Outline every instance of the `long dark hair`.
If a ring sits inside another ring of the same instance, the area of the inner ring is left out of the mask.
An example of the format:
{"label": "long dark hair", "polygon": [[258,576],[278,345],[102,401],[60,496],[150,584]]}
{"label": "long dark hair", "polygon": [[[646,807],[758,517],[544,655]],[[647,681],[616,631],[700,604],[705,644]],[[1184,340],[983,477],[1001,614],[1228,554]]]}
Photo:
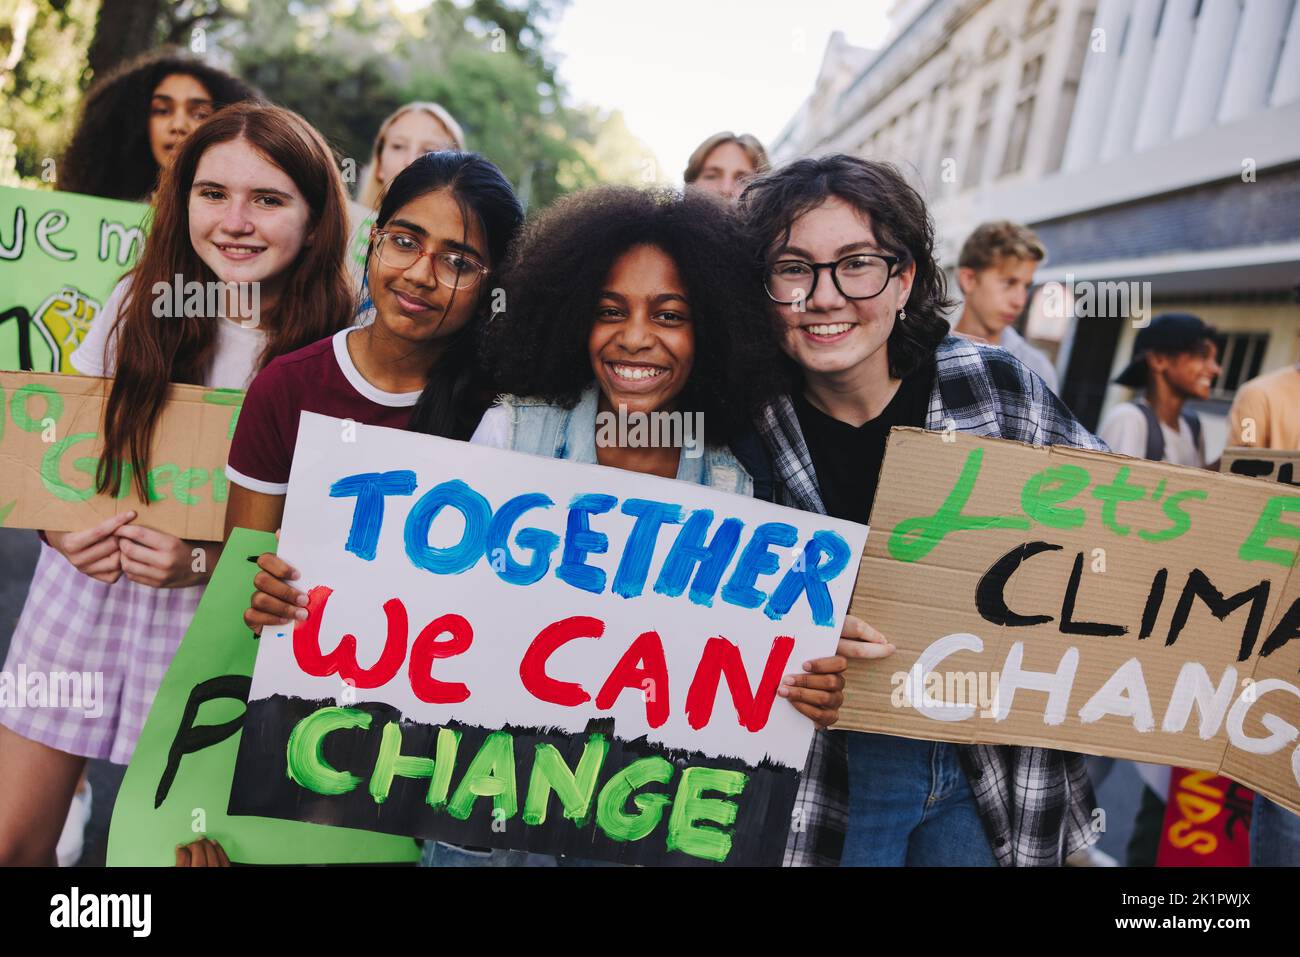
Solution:
{"label": "long dark hair", "polygon": [[730,207],[701,192],[606,186],[564,197],[532,222],[518,242],[500,276],[508,309],[491,324],[487,352],[500,391],[541,398],[571,408],[594,378],[588,345],[605,279],[617,258],[641,244],[656,247],[673,259],[689,295],[695,344],[693,369],[678,401],[684,410],[704,413],[710,444],[721,445],[751,428],[751,413],[765,400],[784,390],[784,370],[775,327],[762,290],[762,276],[743,229]]}
{"label": "long dark hair", "polygon": [[876,238],[883,248],[917,268],[906,306],[906,320],[895,322],[886,346],[890,376],[901,378],[911,373],[932,356],[940,341],[950,332],[945,314],[953,305],[947,294],[945,277],[934,259],[934,226],[923,199],[894,166],[842,154],[833,154],[818,158],[797,160],[753,180],[740,197],[739,208],[755,244],[764,255],[788,241],[794,221],[831,197],[839,198],[868,218]]}
{"label": "long dark hair", "polygon": [[346,195],[331,152],[321,135],[300,115],[279,107],[244,103],[230,106],[207,119],[184,140],[172,165],[165,171],[151,208],[152,222],[140,261],[129,274],[131,285],[118,318],[114,379],[104,413],[104,452],[98,468],[97,488],[116,495],[122,486],[122,461],[130,461],[141,500],[147,501],[147,459],[159,415],[166,400],[169,382],[201,384],[211,364],[220,317],[192,316],[157,317],[153,312],[152,291],[158,281],[170,286],[175,275],[205,283],[217,278],[194,250],[189,234],[188,201],[199,160],[211,146],[244,138],[291,178],[311,209],[311,241],[288,268],[277,304],[262,318],[267,327],[267,344],[257,366],[333,334],[351,321],[354,298],[345,267],[347,231]]}
{"label": "long dark hair", "polygon": [[391,180],[382,198],[375,223],[381,229],[401,207],[422,196],[446,188],[459,206],[466,226],[476,217],[485,233],[492,272],[483,278],[474,290],[478,302],[474,317],[452,339],[429,372],[429,379],[412,413],[408,430],[464,440],[469,439],[493,397],[479,360],[479,350],[492,296],[494,272],[506,257],[509,246],[524,221],[524,211],[510,183],[495,165],[477,153],[450,150],[424,154]]}
{"label": "long dark hair", "polygon": [[151,149],[149,135],[149,112],[153,92],[166,77],[177,74],[190,75],[204,86],[212,97],[214,109],[259,98],[256,89],[223,71],[170,49],[136,58],[94,83],[83,100],[79,122],[59,167],[59,188],[66,191],[136,201],[151,194],[157,183],[160,171]]}

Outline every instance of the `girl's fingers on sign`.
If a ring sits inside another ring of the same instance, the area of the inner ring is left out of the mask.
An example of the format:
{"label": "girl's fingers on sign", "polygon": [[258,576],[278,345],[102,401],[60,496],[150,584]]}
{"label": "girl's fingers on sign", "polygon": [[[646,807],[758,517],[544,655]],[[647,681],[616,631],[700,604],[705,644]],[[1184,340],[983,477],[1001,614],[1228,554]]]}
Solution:
{"label": "girl's fingers on sign", "polygon": [[256,592],[252,595],[250,606],[245,615],[245,621],[250,627],[267,625],[280,626],[291,624],[295,619],[295,613],[298,609],[293,606],[289,606],[261,592]]}
{"label": "girl's fingers on sign", "polygon": [[301,612],[300,618],[305,619],[306,615],[305,607],[307,603],[307,596],[287,584],[283,579],[265,571],[261,571],[254,576],[254,585],[260,595],[274,602],[274,604],[258,606],[266,610],[275,611],[289,617],[294,617],[295,612]]}
{"label": "girl's fingers on sign", "polygon": [[884,658],[892,654],[897,649],[880,631],[868,623],[852,615],[847,615],[837,649],[839,654],[849,658],[870,659]]}
{"label": "girl's fingers on sign", "polygon": [[[836,675],[846,670],[847,666],[847,660],[842,654],[805,661],[802,666],[804,672],[816,675]],[[801,677],[797,674],[786,677],[793,678]]]}
{"label": "girl's fingers on sign", "polygon": [[299,572],[273,552],[266,552],[259,556],[257,563],[262,570],[272,576],[286,582],[296,580],[299,576]]}
{"label": "girl's fingers on sign", "polygon": [[783,679],[782,686],[787,688],[791,687],[817,689],[827,691],[838,691],[844,689],[844,675],[837,673],[822,674],[788,675]]}

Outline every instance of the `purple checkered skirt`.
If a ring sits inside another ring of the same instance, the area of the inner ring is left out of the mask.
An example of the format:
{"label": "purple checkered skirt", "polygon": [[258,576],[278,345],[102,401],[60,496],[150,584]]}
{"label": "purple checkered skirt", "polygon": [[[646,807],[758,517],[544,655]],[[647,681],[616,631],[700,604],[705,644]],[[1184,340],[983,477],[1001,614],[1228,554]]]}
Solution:
{"label": "purple checkered skirt", "polygon": [[69,708],[66,703],[32,698],[0,707],[0,723],[24,737],[68,753],[128,764],[157,690],[197,608],[203,586],[159,590],[122,578],[110,585],[81,574],[56,550],[43,543],[34,577],[3,668],[13,681],[22,667],[28,676],[60,674],[102,674],[102,699],[92,709],[84,698]]}

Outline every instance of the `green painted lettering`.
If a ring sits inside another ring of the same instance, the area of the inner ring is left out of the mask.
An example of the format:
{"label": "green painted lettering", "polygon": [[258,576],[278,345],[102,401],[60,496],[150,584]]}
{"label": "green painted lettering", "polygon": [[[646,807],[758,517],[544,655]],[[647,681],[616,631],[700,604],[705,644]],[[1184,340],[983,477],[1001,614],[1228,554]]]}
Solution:
{"label": "green painted lettering", "polygon": [[893,558],[907,562],[917,562],[926,557],[947,534],[964,530],[1007,528],[1012,529],[1028,529],[1031,525],[1028,519],[1019,517],[962,515],[962,511],[970,497],[979,474],[984,453],[983,448],[975,448],[969,453],[956,484],[936,513],[907,519],[899,523],[890,535],[887,548]]}
{"label": "green painted lettering", "polygon": [[1280,537],[1300,541],[1300,527],[1280,521],[1284,514],[1300,511],[1300,497],[1290,496],[1275,496],[1270,498],[1251,532],[1239,550],[1239,558],[1245,561],[1264,561],[1291,568],[1297,560],[1297,551],[1273,547],[1268,544],[1272,539]]}
{"label": "green painted lettering", "polygon": [[171,484],[179,470],[176,464],[163,464],[150,469],[147,480],[148,498],[150,502],[156,502],[168,498],[162,489]]}
{"label": "green painted lettering", "polygon": [[50,445],[43,457],[40,472],[43,485],[49,493],[61,500],[71,502],[83,502],[95,494],[94,483],[83,489],[75,488],[61,479],[61,459],[68,449],[79,442],[96,438],[96,433],[75,433],[64,437]]}
{"label": "green painted lettering", "polygon": [[734,801],[701,797],[706,790],[733,796],[741,794],[749,778],[741,771],[690,766],[683,771],[670,817],[666,844],[669,850],[677,850],[694,857],[720,862],[726,859],[732,847],[732,835],[723,828],[700,826],[696,822],[707,821],[725,826],[734,825],[739,809]]}
{"label": "green painted lettering", "polygon": [[477,797],[492,796],[494,810],[507,820],[517,813],[516,777],[512,735],[504,731],[495,731],[488,735],[466,772],[448,805],[448,813],[460,820],[468,820]]}
{"label": "green painted lettering", "polygon": [[640,787],[653,782],[668,784],[674,773],[674,766],[662,756],[651,756],[636,761],[611,777],[602,790],[597,803],[596,819],[603,832],[611,839],[617,841],[633,841],[641,839],[652,833],[662,817],[664,808],[671,800],[668,795],[660,793],[639,794],[633,800],[640,813],[629,813],[626,807],[628,799]]}
{"label": "green painted lettering", "polygon": [[1128,480],[1131,471],[1130,467],[1121,467],[1110,484],[1096,487],[1091,495],[1103,503],[1102,512],[1103,523],[1112,531],[1121,536],[1127,536],[1130,530],[1128,525],[1119,525],[1116,512],[1120,502],[1141,500],[1147,491],[1140,486],[1131,484]]}
{"label": "green painted lettering", "polygon": [[227,389],[214,389],[203,393],[203,401],[216,405],[231,406],[232,410],[227,433],[227,438],[232,439],[235,432],[238,418],[244,398],[244,394],[241,390]]}
{"label": "green painted lettering", "polygon": [[286,749],[288,777],[300,786],[319,794],[335,796],[350,792],[357,787],[361,779],[351,773],[333,768],[324,759],[322,751],[325,736],[334,731],[355,728],[368,729],[372,720],[371,715],[358,709],[331,707],[324,707],[298,722],[289,736]]}
{"label": "green painted lettering", "polygon": [[227,500],[228,494],[228,482],[223,469],[217,468],[212,470],[211,475],[211,479],[213,488],[212,499],[215,503],[223,503]]}
{"label": "green painted lettering", "polygon": [[177,501],[187,505],[201,504],[201,500],[190,493],[208,481],[209,473],[207,469],[196,467],[184,469],[173,481],[173,493]]}
{"label": "green painted lettering", "polygon": [[440,728],[436,740],[436,758],[401,755],[402,740],[400,726],[397,722],[388,722],[383,729],[379,752],[369,784],[369,793],[378,805],[387,799],[395,776],[414,779],[429,778],[430,783],[425,802],[434,807],[440,806],[445,802],[460,737],[459,733],[446,728]]}
{"label": "green painted lettering", "polygon": [[1179,506],[1186,500],[1204,500],[1208,498],[1208,492],[1203,490],[1192,490],[1188,489],[1174,494],[1165,499],[1162,504],[1162,512],[1174,523],[1168,528],[1159,532],[1139,531],[1139,537],[1148,542],[1157,543],[1171,540],[1184,534],[1190,529],[1191,519],[1187,512]]}
{"label": "green painted lettering", "polygon": [[[31,383],[16,390],[13,396],[10,407],[12,418],[17,426],[27,432],[40,432],[43,427],[42,423],[45,418],[59,419],[63,409],[63,397],[51,387],[36,383]],[[45,400],[44,413],[38,417],[30,413],[30,400],[38,395]]]}
{"label": "green painted lettering", "polygon": [[1084,468],[1074,465],[1066,464],[1048,468],[1032,476],[1026,483],[1021,492],[1021,506],[1027,516],[1038,523],[1054,528],[1071,529],[1082,527],[1086,520],[1086,512],[1082,507],[1066,508],[1061,507],[1090,484],[1091,476]]}
{"label": "green painted lettering", "polygon": [[602,734],[591,734],[579,759],[576,773],[570,769],[555,746],[543,743],[537,745],[523,813],[524,823],[531,825],[541,825],[546,819],[550,795],[553,789],[563,805],[565,818],[573,821],[580,827],[585,827],[591,807],[600,770],[609,749],[608,739]]}

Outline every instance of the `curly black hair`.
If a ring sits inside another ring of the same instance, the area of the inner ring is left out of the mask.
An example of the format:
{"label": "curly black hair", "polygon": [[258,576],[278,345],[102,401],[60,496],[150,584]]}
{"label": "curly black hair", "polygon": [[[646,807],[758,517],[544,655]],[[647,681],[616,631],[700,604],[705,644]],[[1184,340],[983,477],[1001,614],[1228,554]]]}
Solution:
{"label": "curly black hair", "polygon": [[953,305],[947,294],[945,277],[934,256],[934,225],[922,197],[893,165],[842,154],[830,154],[819,158],[797,160],[752,180],[739,199],[738,209],[749,231],[750,242],[764,257],[767,251],[788,241],[794,221],[832,197],[837,197],[868,217],[876,238],[886,250],[917,266],[906,306],[907,320],[896,322],[886,344],[890,375],[902,379],[927,362],[950,329],[945,314]]}
{"label": "curly black hair", "polygon": [[215,110],[234,103],[263,98],[256,89],[223,71],[169,47],[131,60],[93,84],[83,100],[79,122],[60,164],[59,189],[109,198],[139,201],[154,190],[160,170],[150,147],[148,120],[152,93],[165,78],[176,73],[192,76],[210,92]]}
{"label": "curly black hair", "polygon": [[587,347],[603,285],[616,259],[633,247],[652,244],[672,258],[684,282],[691,307],[696,352],[691,375],[679,398],[683,411],[704,413],[710,445],[723,445],[752,428],[752,414],[762,402],[783,391],[786,380],[776,324],[767,307],[757,259],[738,220],[728,206],[701,192],[607,186],[580,192],[561,199],[524,228],[499,277],[507,308],[488,325],[485,360],[501,392],[538,397],[570,409],[595,377]]}

